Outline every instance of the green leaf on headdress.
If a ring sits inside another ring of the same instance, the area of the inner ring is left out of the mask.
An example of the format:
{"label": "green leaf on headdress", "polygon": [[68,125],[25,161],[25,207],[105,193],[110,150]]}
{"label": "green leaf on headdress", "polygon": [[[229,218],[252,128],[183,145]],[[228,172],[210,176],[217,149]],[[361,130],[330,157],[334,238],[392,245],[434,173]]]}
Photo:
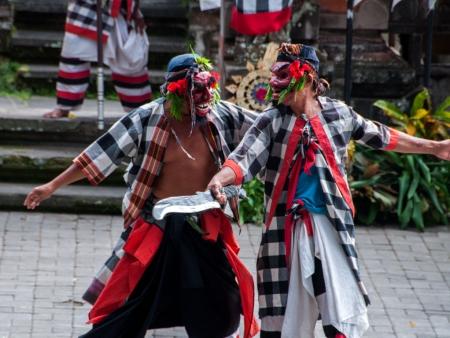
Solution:
{"label": "green leaf on headdress", "polygon": [[[282,104],[286,97],[292,90],[296,93],[304,88],[306,81],[306,76],[304,76],[297,81],[296,82],[295,78],[292,78],[287,88],[286,88],[280,92],[280,96],[278,100],[278,104]],[[296,100],[296,95],[295,98]]]}
{"label": "green leaf on headdress", "polygon": [[213,94],[214,100],[213,98],[213,103],[215,104],[219,103],[219,102],[221,99],[220,93],[220,89],[219,88],[215,88],[217,89],[214,89]]}
{"label": "green leaf on headdress", "polygon": [[195,59],[197,64],[205,70],[209,71],[210,70],[213,68],[212,63],[208,58],[199,56]]}
{"label": "green leaf on headdress", "polygon": [[200,56],[194,51],[191,45],[189,47],[194,58],[196,63],[204,70],[208,71],[212,69],[213,68],[212,63],[208,58]]}
{"label": "green leaf on headdress", "polygon": [[172,117],[179,121],[182,119],[182,112],[183,98],[174,93],[168,92],[166,96],[166,98],[170,103],[170,113]]}
{"label": "green leaf on headdress", "polygon": [[266,100],[264,101],[270,102],[272,100],[273,92],[272,88],[269,83],[267,86],[267,91],[264,99]]}
{"label": "green leaf on headdress", "polygon": [[293,78],[292,78],[287,88],[286,88],[280,92],[280,95],[278,100],[278,104],[282,104],[285,99],[288,93],[289,94],[292,90],[292,89],[296,83],[296,80]]}

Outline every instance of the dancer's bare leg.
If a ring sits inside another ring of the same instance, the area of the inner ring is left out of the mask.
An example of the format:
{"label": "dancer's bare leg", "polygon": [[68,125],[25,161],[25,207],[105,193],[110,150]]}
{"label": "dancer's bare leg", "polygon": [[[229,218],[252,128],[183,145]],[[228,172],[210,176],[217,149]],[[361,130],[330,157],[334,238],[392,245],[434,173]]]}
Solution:
{"label": "dancer's bare leg", "polygon": [[43,115],[44,118],[63,118],[68,117],[70,111],[69,110],[65,110],[57,107],[56,106],[53,110],[44,114]]}

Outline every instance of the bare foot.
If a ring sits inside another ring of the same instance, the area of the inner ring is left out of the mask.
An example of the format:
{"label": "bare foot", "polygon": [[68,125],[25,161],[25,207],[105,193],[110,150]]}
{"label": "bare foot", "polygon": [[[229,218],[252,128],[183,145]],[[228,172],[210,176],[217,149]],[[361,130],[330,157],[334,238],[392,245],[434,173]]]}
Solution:
{"label": "bare foot", "polygon": [[43,115],[44,118],[64,118],[68,117],[69,113],[69,110],[65,110],[58,108],[54,108],[52,111],[48,112]]}

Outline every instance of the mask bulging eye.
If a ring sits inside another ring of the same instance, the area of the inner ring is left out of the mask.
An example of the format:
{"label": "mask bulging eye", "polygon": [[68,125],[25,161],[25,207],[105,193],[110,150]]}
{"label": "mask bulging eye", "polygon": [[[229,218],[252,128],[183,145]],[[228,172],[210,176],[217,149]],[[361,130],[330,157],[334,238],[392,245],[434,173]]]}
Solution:
{"label": "mask bulging eye", "polygon": [[274,76],[279,78],[280,79],[287,79],[290,75],[288,71],[284,70],[274,74]]}

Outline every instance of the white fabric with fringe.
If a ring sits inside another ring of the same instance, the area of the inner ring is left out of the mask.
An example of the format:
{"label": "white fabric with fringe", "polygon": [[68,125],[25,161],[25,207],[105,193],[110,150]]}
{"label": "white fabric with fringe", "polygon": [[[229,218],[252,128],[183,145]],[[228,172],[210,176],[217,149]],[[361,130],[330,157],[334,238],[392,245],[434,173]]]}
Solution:
{"label": "white fabric with fringe", "polygon": [[[335,229],[325,215],[311,213],[313,228],[313,236],[308,236],[304,221],[300,218],[295,225],[292,243],[290,275],[287,306],[282,329],[281,338],[314,338],[314,329],[320,313],[323,325],[332,325],[348,338],[360,338],[369,326],[366,305],[357,283],[348,263],[348,259],[339,243],[340,239]],[[326,292],[314,297],[312,277],[315,271],[315,257],[321,260]]]}

